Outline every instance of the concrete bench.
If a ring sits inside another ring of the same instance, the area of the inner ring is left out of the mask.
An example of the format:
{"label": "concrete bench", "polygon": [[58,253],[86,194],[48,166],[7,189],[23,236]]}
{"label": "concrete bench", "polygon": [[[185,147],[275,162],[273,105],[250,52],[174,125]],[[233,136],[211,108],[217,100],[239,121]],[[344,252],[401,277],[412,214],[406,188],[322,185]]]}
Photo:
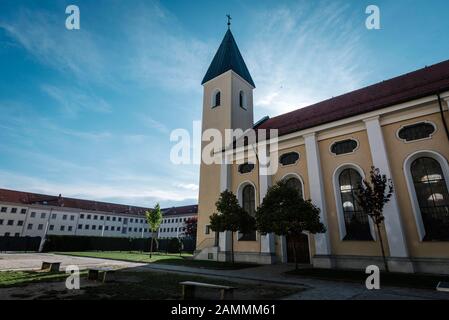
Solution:
{"label": "concrete bench", "polygon": [[190,300],[195,299],[196,296],[195,293],[198,288],[202,288],[211,289],[215,290],[220,291],[220,300],[228,300],[233,299],[234,287],[225,286],[196,282],[188,281],[179,283],[182,287],[182,300]]}
{"label": "concrete bench", "polygon": [[437,291],[445,292],[449,292],[449,282],[439,282],[436,288]]}
{"label": "concrete bench", "polygon": [[106,282],[110,282],[115,280],[115,271],[113,268],[107,267],[100,267],[96,268],[89,268],[88,271],[88,280],[92,280],[95,281],[100,280],[104,283]]}
{"label": "concrete bench", "polygon": [[42,262],[41,270],[43,271],[52,272],[59,272],[60,267],[61,263],[62,262],[44,262],[46,261]]}

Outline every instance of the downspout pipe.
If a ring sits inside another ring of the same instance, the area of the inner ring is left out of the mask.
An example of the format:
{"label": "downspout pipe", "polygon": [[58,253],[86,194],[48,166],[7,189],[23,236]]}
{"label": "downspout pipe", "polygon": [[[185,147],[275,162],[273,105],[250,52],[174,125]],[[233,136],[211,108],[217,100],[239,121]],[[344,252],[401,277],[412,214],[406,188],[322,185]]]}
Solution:
{"label": "downspout pipe", "polygon": [[443,124],[443,125],[445,129],[446,136],[449,142],[449,131],[448,126],[444,117],[444,112],[442,103],[440,93],[437,93],[438,100],[440,111],[441,116]]}

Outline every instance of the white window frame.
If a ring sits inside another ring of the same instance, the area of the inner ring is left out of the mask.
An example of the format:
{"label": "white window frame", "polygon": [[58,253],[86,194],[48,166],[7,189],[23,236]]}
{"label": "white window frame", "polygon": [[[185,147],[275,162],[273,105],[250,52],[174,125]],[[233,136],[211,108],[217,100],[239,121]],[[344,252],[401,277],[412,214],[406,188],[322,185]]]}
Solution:
{"label": "white window frame", "polygon": [[[237,190],[237,198],[240,206],[243,208],[243,189],[248,185],[252,185],[254,189],[255,195],[255,205],[254,203],[256,210],[258,207],[258,190],[253,182],[249,180],[244,180],[246,181],[241,182],[238,187]],[[255,240],[247,241],[243,241],[245,242],[258,241],[259,239],[259,234],[256,230],[256,238]],[[238,231],[236,232],[235,232],[237,239],[238,242],[240,237],[240,232]]]}
{"label": "white window frame", "polygon": [[299,180],[301,184],[302,192],[303,199],[307,199],[305,197],[305,190],[304,183],[302,178],[299,174],[292,172],[284,175],[281,179],[281,181],[287,182],[286,181],[291,178],[295,178]]}
{"label": "white window frame", "polygon": [[[396,132],[396,138],[400,141],[404,143],[412,143],[421,141],[426,140],[432,139],[433,135],[434,135],[437,133],[438,129],[435,123],[434,123],[430,121],[426,120],[424,121],[420,121],[408,124],[401,125],[401,126]],[[399,133],[403,128],[419,124],[422,124],[420,123],[431,124],[434,128],[434,132],[428,137],[420,139],[408,141],[399,137]]]}
{"label": "white window frame", "polygon": [[[281,154],[278,159],[278,162],[282,168],[283,167],[296,166],[300,160],[301,159],[301,155],[300,152],[294,151],[288,151]],[[285,154],[296,153],[298,156],[298,158],[294,163],[285,165],[281,163],[281,159]]]}
{"label": "white window frame", "polygon": [[422,243],[425,236],[425,230],[421,212],[415,189],[411,172],[411,164],[417,159],[423,157],[427,157],[431,158],[435,160],[440,164],[448,190],[449,190],[449,166],[448,161],[444,156],[439,153],[435,151],[429,150],[419,150],[411,154],[404,160],[403,169],[410,198],[412,206],[412,210],[414,215],[419,239]]}
{"label": "white window frame", "polygon": [[[245,91],[244,90],[240,90],[239,93],[239,105],[242,109],[247,110],[248,106],[247,108],[247,95]],[[242,93],[242,105],[240,105],[240,96]]]}
{"label": "white window frame", "polygon": [[[339,177],[343,170],[348,169],[353,169],[357,171],[360,175],[362,179],[365,179],[365,175],[363,169],[359,166],[353,163],[344,163],[339,166],[334,170],[333,177],[333,183],[337,216],[339,229],[340,239],[342,241],[347,241],[343,239],[347,235],[341,197],[340,188]],[[378,240],[377,239],[375,229],[370,217],[368,215],[368,220],[370,228],[370,231],[374,241]],[[358,240],[352,240],[355,241],[360,241]]]}
{"label": "white window frame", "polygon": [[[344,156],[351,155],[357,152],[360,147],[360,143],[358,139],[354,137],[347,137],[349,138],[344,138],[336,140],[333,140],[329,145],[328,149],[330,154],[335,157],[340,157]],[[336,153],[332,152],[332,146],[337,143],[346,141],[349,140],[354,140],[356,143],[357,144],[353,151],[347,153],[339,154],[337,155]]]}
{"label": "white window frame", "polygon": [[[212,91],[211,100],[210,102],[211,108],[215,108],[221,106],[222,102],[222,97],[221,90],[217,88]],[[217,93],[219,93],[220,91],[220,103],[219,105],[215,105],[215,98]]]}

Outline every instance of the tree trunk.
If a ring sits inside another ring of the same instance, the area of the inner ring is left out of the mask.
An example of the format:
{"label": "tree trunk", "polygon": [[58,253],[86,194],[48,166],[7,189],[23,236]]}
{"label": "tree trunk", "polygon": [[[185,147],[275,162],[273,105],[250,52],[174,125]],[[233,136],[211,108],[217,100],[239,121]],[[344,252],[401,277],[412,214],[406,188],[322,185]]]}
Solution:
{"label": "tree trunk", "polygon": [[295,266],[295,270],[298,270],[298,259],[297,254],[296,243],[296,239],[297,238],[293,237],[293,248],[294,254]]}
{"label": "tree trunk", "polygon": [[234,263],[234,246],[233,241],[234,243],[233,239],[234,241],[234,233],[235,232],[231,231],[231,261],[233,265]]}
{"label": "tree trunk", "polygon": [[378,223],[376,223],[376,225],[378,233],[379,241],[381,249],[383,260],[386,272],[389,272],[388,264],[386,258],[383,243],[383,241],[380,228],[380,224]]}
{"label": "tree trunk", "polygon": [[151,240],[150,249],[150,260],[152,257],[153,243],[154,236],[154,232],[152,232]]}

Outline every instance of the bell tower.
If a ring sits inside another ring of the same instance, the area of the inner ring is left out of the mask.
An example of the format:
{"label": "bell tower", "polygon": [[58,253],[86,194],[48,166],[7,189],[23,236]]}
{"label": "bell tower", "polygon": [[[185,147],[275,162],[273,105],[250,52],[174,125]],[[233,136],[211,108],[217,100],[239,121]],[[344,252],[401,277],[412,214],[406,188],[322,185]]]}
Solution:
{"label": "bell tower", "polygon": [[[225,129],[240,129],[245,130],[253,127],[253,92],[255,85],[236,43],[230,28],[230,16],[228,16],[228,29],[202,81],[203,91],[202,132],[208,129],[216,129],[220,131],[224,140]],[[220,193],[220,180],[221,168],[220,164],[206,164],[201,160],[200,171],[199,196],[197,242],[197,251],[215,246],[214,232],[208,230],[209,216],[216,211],[215,205]],[[201,150],[210,142],[201,143]]]}

